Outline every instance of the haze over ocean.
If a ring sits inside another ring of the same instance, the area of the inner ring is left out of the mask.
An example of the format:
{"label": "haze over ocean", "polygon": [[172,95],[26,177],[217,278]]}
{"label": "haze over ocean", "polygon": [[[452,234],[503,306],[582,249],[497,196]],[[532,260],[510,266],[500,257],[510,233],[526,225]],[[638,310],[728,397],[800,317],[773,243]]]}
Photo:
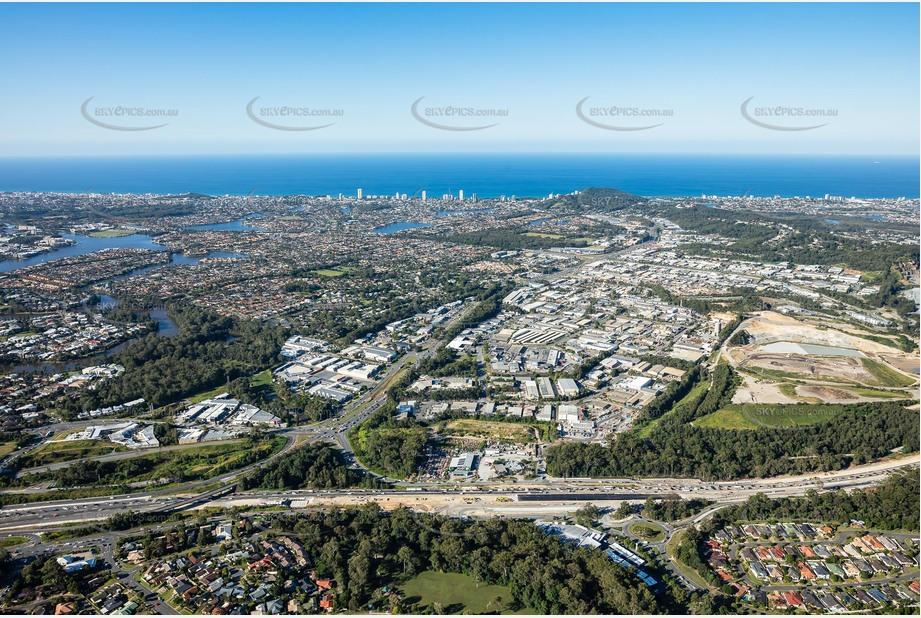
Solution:
{"label": "haze over ocean", "polygon": [[409,195],[424,189],[431,198],[463,189],[466,196],[497,197],[501,195],[527,197],[569,192],[591,186],[614,187],[640,195],[657,196],[733,195],[822,197],[826,194],[847,197],[919,197],[919,158],[912,156],[837,156],[586,154],[379,154],[357,155],[148,156],[59,158],[52,157],[0,158],[0,191],[22,191],[96,193],[174,193],[289,195],[353,195],[362,187],[364,195],[405,193]]}

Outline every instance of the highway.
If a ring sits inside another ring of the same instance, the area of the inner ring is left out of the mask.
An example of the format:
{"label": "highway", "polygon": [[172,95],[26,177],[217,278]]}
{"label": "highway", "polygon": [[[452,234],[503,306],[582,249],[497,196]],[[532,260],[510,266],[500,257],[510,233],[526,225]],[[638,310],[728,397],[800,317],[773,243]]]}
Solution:
{"label": "highway", "polygon": [[[356,503],[371,501],[389,501],[429,510],[437,501],[447,513],[468,514],[475,511],[483,515],[570,512],[583,503],[613,503],[625,500],[640,501],[649,495],[658,496],[675,493],[685,498],[704,498],[722,504],[741,501],[758,493],[774,497],[802,495],[811,490],[855,489],[873,486],[883,481],[894,471],[919,468],[919,455],[862,465],[840,471],[808,476],[792,476],[713,483],[690,479],[551,479],[526,484],[480,483],[468,485],[446,482],[424,484],[418,483],[394,489],[361,489],[314,491],[307,490],[231,492],[236,473],[222,477],[226,484],[201,493],[173,494],[154,492],[7,506],[0,510],[0,532],[39,531],[74,524],[103,520],[112,515],[125,512],[164,513],[207,506],[246,506],[279,504],[282,500],[309,499],[315,504]],[[491,498],[489,502],[472,506],[464,500],[472,497]],[[494,500],[500,496],[507,498],[508,502]]]}

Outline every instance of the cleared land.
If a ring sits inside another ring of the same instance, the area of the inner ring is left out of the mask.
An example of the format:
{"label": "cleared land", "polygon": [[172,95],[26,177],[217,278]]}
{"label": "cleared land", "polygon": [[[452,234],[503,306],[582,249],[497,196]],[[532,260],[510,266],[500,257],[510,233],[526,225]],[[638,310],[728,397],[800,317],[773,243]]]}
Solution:
{"label": "cleared land", "polygon": [[536,441],[534,428],[521,424],[489,421],[461,419],[446,422],[439,432],[444,435],[454,437],[475,438],[504,443],[519,444],[532,443]]}
{"label": "cleared land", "polygon": [[[408,601],[415,601],[421,606],[432,606],[437,603],[445,614],[474,614],[497,613],[501,609],[503,613],[534,613],[526,609],[515,612],[506,611],[506,606],[513,600],[509,587],[479,584],[473,578],[462,574],[427,571],[399,586]],[[496,602],[500,597],[502,602]]]}
{"label": "cleared land", "polygon": [[918,382],[911,374],[918,366],[917,355],[897,351],[893,340],[834,320],[813,318],[803,319],[768,311],[759,313],[741,325],[754,339],[744,346],[729,346],[724,355],[744,379],[731,401],[735,404],[843,403],[893,398],[918,398],[913,392],[893,393],[876,388],[907,388]]}
{"label": "cleared land", "polygon": [[523,234],[524,236],[545,238],[554,239],[560,239],[564,237],[563,235],[557,234],[544,233],[532,232],[528,232]]}

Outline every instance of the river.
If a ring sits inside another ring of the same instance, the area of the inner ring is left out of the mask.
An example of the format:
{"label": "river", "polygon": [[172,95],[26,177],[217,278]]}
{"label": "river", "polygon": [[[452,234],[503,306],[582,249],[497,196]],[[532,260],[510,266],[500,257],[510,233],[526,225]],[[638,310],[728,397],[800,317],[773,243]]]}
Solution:
{"label": "river", "polygon": [[[118,237],[98,238],[89,236],[64,234],[63,237],[74,240],[76,244],[23,260],[8,260],[0,262],[0,273],[9,272],[61,258],[79,256],[110,248],[138,248],[165,251],[169,248],[155,243],[150,235],[138,234]],[[2,366],[3,371],[8,373],[31,372],[59,373],[73,371],[103,362],[138,339],[133,338],[92,356],[64,361],[53,361]],[[243,254],[224,252],[211,252],[203,256],[188,257],[181,253],[171,253],[169,262],[141,267],[99,283],[122,280],[154,269],[178,265],[195,265],[205,258],[247,258]],[[150,310],[150,316],[158,322],[157,335],[163,337],[178,335],[179,329],[163,307]],[[256,229],[245,225],[242,219],[235,222],[205,226],[195,226],[187,229],[217,229],[221,230]],[[100,295],[100,303],[114,307],[120,301],[108,295]],[[245,219],[260,215],[248,215]]]}

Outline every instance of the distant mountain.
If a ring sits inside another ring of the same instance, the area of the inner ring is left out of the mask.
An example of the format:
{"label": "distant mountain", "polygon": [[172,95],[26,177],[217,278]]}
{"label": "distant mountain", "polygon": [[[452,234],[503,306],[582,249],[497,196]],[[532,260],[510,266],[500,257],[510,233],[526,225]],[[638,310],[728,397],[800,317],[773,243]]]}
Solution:
{"label": "distant mountain", "polygon": [[561,195],[544,201],[543,205],[549,208],[571,208],[579,210],[594,212],[605,212],[619,210],[648,202],[647,198],[612,188],[601,188],[589,187],[574,195]]}

